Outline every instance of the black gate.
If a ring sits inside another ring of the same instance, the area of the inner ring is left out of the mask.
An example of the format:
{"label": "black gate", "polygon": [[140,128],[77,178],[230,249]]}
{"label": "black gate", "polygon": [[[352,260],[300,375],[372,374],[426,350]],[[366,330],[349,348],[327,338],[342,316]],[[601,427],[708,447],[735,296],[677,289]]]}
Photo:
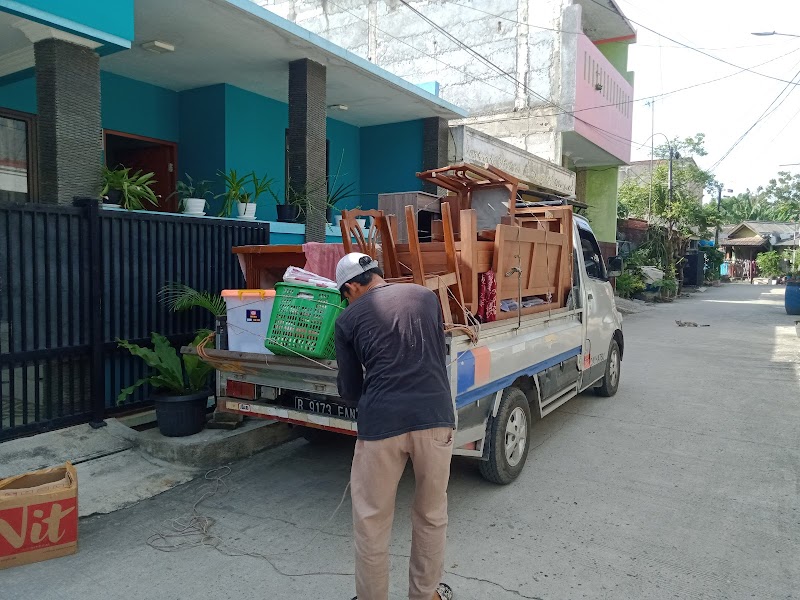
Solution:
{"label": "black gate", "polygon": [[214,326],[210,316],[200,310],[177,314],[171,313],[157,300],[157,292],[166,282],[178,282],[208,291],[242,287],[243,279],[237,260],[231,251],[232,246],[269,243],[268,224],[221,219],[186,217],[171,214],[106,210],[95,200],[86,200],[72,207],[29,204],[0,204],[0,440],[80,422],[99,421],[109,413],[146,404],[147,390],[143,388],[122,407],[116,405],[116,395],[144,374],[145,366],[117,348],[117,337],[147,345],[151,331],[162,333],[178,345],[190,340],[198,328]]}

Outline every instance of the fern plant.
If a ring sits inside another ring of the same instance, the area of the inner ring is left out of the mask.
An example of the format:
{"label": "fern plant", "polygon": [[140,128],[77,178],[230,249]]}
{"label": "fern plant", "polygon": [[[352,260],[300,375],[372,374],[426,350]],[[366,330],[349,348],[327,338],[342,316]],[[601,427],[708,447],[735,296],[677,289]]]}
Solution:
{"label": "fern plant", "polygon": [[226,304],[223,298],[218,294],[213,294],[207,291],[199,291],[187,285],[180,283],[170,282],[160,289],[158,293],[159,300],[165,304],[173,312],[179,312],[189,310],[196,307],[206,309],[215,317],[225,316],[226,312]]}
{"label": "fern plant", "polygon": [[[127,350],[134,356],[141,358],[153,371],[148,375],[120,392],[117,402],[121,403],[138,388],[146,384],[174,395],[186,395],[198,392],[208,387],[209,377],[215,369],[204,362],[196,355],[180,355],[165,336],[157,333],[151,333],[152,348],[141,347],[126,340],[117,340],[118,346]],[[211,333],[207,330],[200,330],[191,345],[195,347]]]}

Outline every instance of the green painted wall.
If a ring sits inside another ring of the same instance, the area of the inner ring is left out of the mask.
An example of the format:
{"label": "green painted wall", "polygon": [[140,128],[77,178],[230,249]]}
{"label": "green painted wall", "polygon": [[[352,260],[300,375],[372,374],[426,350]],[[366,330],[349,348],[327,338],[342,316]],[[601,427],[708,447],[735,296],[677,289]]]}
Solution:
{"label": "green painted wall", "polygon": [[626,80],[633,86],[633,73],[628,71],[628,56],[629,44],[625,42],[610,42],[606,43],[598,44],[597,47],[600,51]]}
{"label": "green painted wall", "polygon": [[170,141],[179,141],[179,94],[173,91],[107,72],[101,72],[102,126],[107,129]]}
{"label": "green painted wall", "polygon": [[617,207],[618,193],[618,168],[596,167],[578,174],[585,177],[585,195],[583,199],[588,205],[587,216],[598,241],[612,243],[616,242]]}

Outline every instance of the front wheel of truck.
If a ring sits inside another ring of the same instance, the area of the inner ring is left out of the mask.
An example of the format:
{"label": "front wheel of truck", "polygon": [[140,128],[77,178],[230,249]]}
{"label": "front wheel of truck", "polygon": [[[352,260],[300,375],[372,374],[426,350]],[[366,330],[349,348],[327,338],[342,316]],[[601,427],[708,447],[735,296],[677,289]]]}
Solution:
{"label": "front wheel of truck", "polygon": [[489,481],[505,485],[515,480],[522,470],[526,461],[529,448],[531,424],[531,416],[530,407],[526,395],[517,386],[504,389],[496,416],[490,419],[487,433],[488,459],[480,462],[479,469],[482,476]]}

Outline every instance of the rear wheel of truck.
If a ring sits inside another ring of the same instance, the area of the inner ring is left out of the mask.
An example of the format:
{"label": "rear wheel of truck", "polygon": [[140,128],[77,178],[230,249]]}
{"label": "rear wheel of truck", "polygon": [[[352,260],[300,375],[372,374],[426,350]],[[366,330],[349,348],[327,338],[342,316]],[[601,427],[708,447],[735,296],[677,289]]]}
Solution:
{"label": "rear wheel of truck", "polygon": [[599,396],[604,397],[610,397],[615,395],[618,389],[620,376],[621,360],[620,352],[618,342],[612,339],[610,344],[604,377],[600,382],[599,386],[594,388],[595,393]]}
{"label": "rear wheel of truck", "polygon": [[522,470],[526,461],[529,448],[531,423],[530,407],[526,396],[517,386],[504,389],[496,417],[490,419],[487,435],[488,459],[480,462],[479,469],[482,476],[489,481],[499,484],[508,484],[515,480]]}

